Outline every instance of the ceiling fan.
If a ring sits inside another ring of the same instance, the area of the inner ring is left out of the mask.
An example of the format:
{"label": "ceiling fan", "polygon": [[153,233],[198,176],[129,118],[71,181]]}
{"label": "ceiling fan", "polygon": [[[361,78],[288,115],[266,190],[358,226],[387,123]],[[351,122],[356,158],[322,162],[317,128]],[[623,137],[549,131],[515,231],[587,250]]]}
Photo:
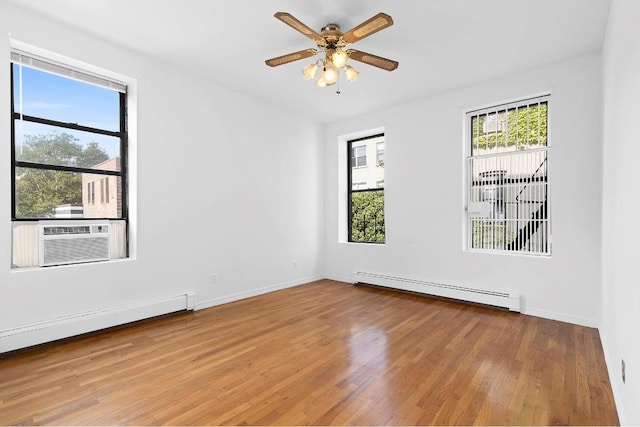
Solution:
{"label": "ceiling fan", "polygon": [[319,52],[325,52],[325,57],[309,65],[303,69],[303,75],[310,80],[314,80],[317,68],[322,67],[322,72],[316,82],[321,87],[333,85],[338,81],[339,69],[343,69],[348,80],[352,81],[360,75],[353,67],[347,64],[347,60],[350,59],[388,71],[393,71],[398,67],[399,62],[368,53],[348,48],[347,46],[390,26],[394,24],[391,16],[384,13],[379,13],[343,34],[337,24],[328,24],[321,29],[321,33],[316,32],[287,12],[277,12],[274,16],[278,19],[312,40],[316,43],[318,49],[311,48],[265,60],[266,65],[273,67],[314,56]]}

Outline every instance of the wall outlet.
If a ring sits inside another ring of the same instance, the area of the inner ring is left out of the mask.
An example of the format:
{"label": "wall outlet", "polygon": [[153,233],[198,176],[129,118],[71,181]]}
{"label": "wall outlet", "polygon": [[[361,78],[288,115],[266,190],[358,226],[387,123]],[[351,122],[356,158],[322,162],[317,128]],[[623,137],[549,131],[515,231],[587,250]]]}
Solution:
{"label": "wall outlet", "polygon": [[621,362],[621,368],[622,382],[625,383],[626,381],[626,367],[624,359],[622,359]]}
{"label": "wall outlet", "polygon": [[218,273],[212,273],[210,279],[212,285],[216,285],[218,282]]}

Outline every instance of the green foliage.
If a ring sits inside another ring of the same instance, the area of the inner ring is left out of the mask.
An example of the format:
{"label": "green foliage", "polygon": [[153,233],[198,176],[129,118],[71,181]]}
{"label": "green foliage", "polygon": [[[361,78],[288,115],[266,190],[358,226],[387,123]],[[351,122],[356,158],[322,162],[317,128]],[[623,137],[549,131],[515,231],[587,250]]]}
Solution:
{"label": "green foliage", "polygon": [[487,116],[477,116],[472,118],[472,143],[474,149],[492,149],[496,147],[511,147],[516,146],[519,151],[532,146],[547,146],[548,118],[547,104],[543,103],[526,108],[512,109],[488,115],[501,124],[497,131],[490,131],[484,132],[484,123],[488,120]]}
{"label": "green foliage", "polygon": [[49,170],[19,168],[16,172],[20,176],[16,181],[17,200],[16,211],[17,217],[51,217],[55,206],[66,204],[82,204],[81,176],[68,172],[60,172]]}
{"label": "green foliage", "polygon": [[[78,173],[29,168],[16,168],[16,216],[20,218],[41,217],[51,217],[55,206],[66,204],[82,204],[82,176]],[[109,159],[108,155],[97,143],[93,142],[84,147],[78,143],[78,140],[68,133],[52,133],[44,135],[26,135],[21,151],[17,154],[18,160],[22,161],[52,165],[59,165],[85,167],[92,167]]]}
{"label": "green foliage", "polygon": [[90,142],[80,153],[77,158],[77,166],[91,168],[99,164],[104,162],[109,159],[107,154],[102,147],[100,147],[98,143],[94,142]]}
{"label": "green foliage", "polygon": [[351,240],[355,242],[370,242],[385,243],[384,197],[384,190],[373,191],[357,192],[352,193],[352,209]]}

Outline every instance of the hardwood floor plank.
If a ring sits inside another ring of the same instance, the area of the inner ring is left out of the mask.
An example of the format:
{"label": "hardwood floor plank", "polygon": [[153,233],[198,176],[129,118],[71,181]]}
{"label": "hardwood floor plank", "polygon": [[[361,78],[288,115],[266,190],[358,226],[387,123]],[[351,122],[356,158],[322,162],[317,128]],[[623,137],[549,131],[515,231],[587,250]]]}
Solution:
{"label": "hardwood floor plank", "polygon": [[0,356],[0,425],[67,425],[544,425],[565,424],[618,425],[618,420],[598,332],[593,329],[503,311],[366,286],[355,286],[324,280],[196,312],[180,313]]}

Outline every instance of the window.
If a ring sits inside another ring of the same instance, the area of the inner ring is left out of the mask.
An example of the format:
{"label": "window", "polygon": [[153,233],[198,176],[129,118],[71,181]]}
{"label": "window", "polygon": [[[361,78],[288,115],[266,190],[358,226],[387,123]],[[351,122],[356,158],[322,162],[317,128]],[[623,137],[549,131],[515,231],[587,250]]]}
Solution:
{"label": "window", "polygon": [[376,165],[380,166],[384,166],[384,142],[380,142],[376,144]]}
{"label": "window", "polygon": [[367,183],[365,182],[360,182],[356,183],[353,183],[352,186],[352,190],[360,190],[367,189]]}
{"label": "window", "polygon": [[548,195],[548,161],[550,153],[548,129],[548,112],[549,96],[535,98],[467,113],[468,138],[467,177],[467,249],[496,252],[541,255],[551,255],[550,213]]}
{"label": "window", "polygon": [[95,204],[95,182],[90,182],[86,185],[88,185],[87,194],[87,205],[91,205]]}
{"label": "window", "polygon": [[367,165],[366,161],[367,153],[377,158],[381,146],[384,150],[384,134],[347,141],[348,150],[350,161],[348,165],[348,204],[347,208],[348,216],[348,241],[364,243],[385,243],[384,195],[384,187],[380,183],[384,183],[384,162]]}
{"label": "window", "polygon": [[[73,212],[74,222],[99,219],[119,225],[112,230],[126,230],[127,212],[127,184],[126,165],[127,151],[126,84],[20,50],[11,49],[11,98],[12,222],[14,227],[38,224],[42,220],[70,219],[70,216],[60,212]],[[14,234],[14,266],[26,266],[16,260],[15,253],[26,251]],[[117,241],[125,242],[126,238],[118,235]],[[116,198],[110,203],[109,194]],[[123,252],[126,257],[126,244]]]}
{"label": "window", "polygon": [[351,148],[351,161],[352,167],[366,167],[366,146],[364,145],[356,146]]}
{"label": "window", "polygon": [[109,192],[110,181],[109,177],[106,177],[103,179],[104,183],[104,203],[110,203]]}

